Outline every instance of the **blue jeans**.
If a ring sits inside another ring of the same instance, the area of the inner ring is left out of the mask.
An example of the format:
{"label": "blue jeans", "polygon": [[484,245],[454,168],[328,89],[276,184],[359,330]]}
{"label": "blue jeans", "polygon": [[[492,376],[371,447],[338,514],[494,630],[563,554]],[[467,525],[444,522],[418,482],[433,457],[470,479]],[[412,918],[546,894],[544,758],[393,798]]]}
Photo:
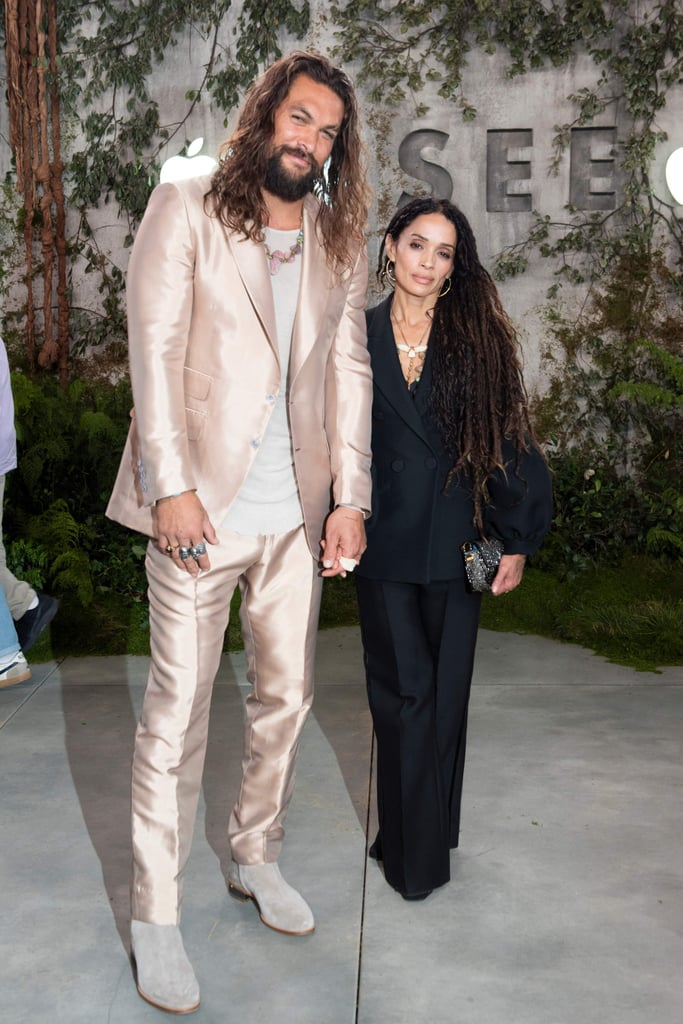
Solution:
{"label": "blue jeans", "polygon": [[20,647],[13,619],[3,592],[0,589],[0,662],[6,661],[14,654],[19,652]]}

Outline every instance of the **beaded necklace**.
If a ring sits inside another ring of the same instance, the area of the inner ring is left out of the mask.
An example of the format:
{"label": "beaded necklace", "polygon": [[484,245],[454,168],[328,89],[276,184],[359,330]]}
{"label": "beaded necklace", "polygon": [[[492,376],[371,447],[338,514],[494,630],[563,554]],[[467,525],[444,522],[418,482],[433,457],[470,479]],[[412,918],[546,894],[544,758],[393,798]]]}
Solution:
{"label": "beaded necklace", "polygon": [[264,240],[265,253],[268,261],[270,274],[273,276],[279,272],[281,266],[286,263],[291,263],[302,252],[304,237],[302,224],[299,230],[295,244],[290,247],[289,252],[286,253],[280,250],[271,251]]}

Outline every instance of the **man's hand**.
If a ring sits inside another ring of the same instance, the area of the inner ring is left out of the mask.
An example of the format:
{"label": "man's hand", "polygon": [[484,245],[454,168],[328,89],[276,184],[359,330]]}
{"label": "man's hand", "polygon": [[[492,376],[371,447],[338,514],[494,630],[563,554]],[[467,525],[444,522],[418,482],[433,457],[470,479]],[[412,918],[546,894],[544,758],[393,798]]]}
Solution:
{"label": "man's hand", "polygon": [[504,594],[513,590],[518,586],[522,579],[526,558],[523,554],[502,555],[498,570],[491,587],[492,593],[497,596]]}
{"label": "man's hand", "polygon": [[217,543],[217,536],[209,518],[200,500],[194,491],[187,491],[177,496],[170,496],[159,500],[154,508],[156,543],[161,552],[171,557],[179,569],[183,570],[192,575],[197,575],[200,569],[207,570],[211,567],[207,552],[192,556],[192,549],[206,541],[212,544]]}
{"label": "man's hand", "polygon": [[327,518],[324,529],[324,537],[321,541],[323,570],[321,574],[324,578],[339,575],[346,576],[346,570],[340,561],[342,557],[359,561],[366,548],[365,526],[362,512],[339,506]]}

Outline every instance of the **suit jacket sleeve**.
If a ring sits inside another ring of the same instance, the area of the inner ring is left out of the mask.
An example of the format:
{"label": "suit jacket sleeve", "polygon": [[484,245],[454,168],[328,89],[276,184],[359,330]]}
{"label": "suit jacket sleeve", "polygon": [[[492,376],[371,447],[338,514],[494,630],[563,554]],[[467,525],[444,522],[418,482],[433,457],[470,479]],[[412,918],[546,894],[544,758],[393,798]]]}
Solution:
{"label": "suit jacket sleeve", "polygon": [[509,442],[504,442],[503,449],[507,471],[505,475],[500,471],[495,473],[488,483],[491,502],[485,509],[484,518],[485,534],[491,533],[503,541],[505,553],[532,555],[540,545],[551,524],[553,509],[552,489],[550,473],[546,462],[538,449],[532,445],[527,452],[522,452],[517,468],[513,447]]}
{"label": "suit jacket sleeve", "polygon": [[354,267],[343,311],[327,363],[326,387],[325,427],[330,453],[333,505],[350,504],[369,511],[371,506],[370,447],[372,397],[372,378],[367,343],[365,315],[367,284],[367,255],[363,246]]}
{"label": "suit jacket sleeve", "polygon": [[144,480],[144,503],[150,506],[159,498],[196,487],[189,455],[186,429],[183,378],[193,301],[194,255],[193,232],[182,194],[173,184],[164,184],[154,190],[137,234],[130,260],[127,278],[127,293],[130,369],[136,414],[141,476]]}

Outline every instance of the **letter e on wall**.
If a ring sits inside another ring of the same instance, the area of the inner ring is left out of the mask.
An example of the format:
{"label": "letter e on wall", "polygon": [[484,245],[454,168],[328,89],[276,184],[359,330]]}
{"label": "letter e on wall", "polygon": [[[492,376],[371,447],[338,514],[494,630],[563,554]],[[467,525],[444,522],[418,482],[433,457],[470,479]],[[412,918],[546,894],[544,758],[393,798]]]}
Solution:
{"label": "letter e on wall", "polygon": [[487,212],[523,212],[532,210],[532,197],[529,182],[531,175],[531,149],[533,142],[533,130],[491,130],[487,132]]}
{"label": "letter e on wall", "polygon": [[616,142],[616,128],[612,127],[596,128],[572,128],[570,148],[570,205],[579,210],[600,211],[614,210],[616,205],[616,191],[614,175],[614,146]]}

